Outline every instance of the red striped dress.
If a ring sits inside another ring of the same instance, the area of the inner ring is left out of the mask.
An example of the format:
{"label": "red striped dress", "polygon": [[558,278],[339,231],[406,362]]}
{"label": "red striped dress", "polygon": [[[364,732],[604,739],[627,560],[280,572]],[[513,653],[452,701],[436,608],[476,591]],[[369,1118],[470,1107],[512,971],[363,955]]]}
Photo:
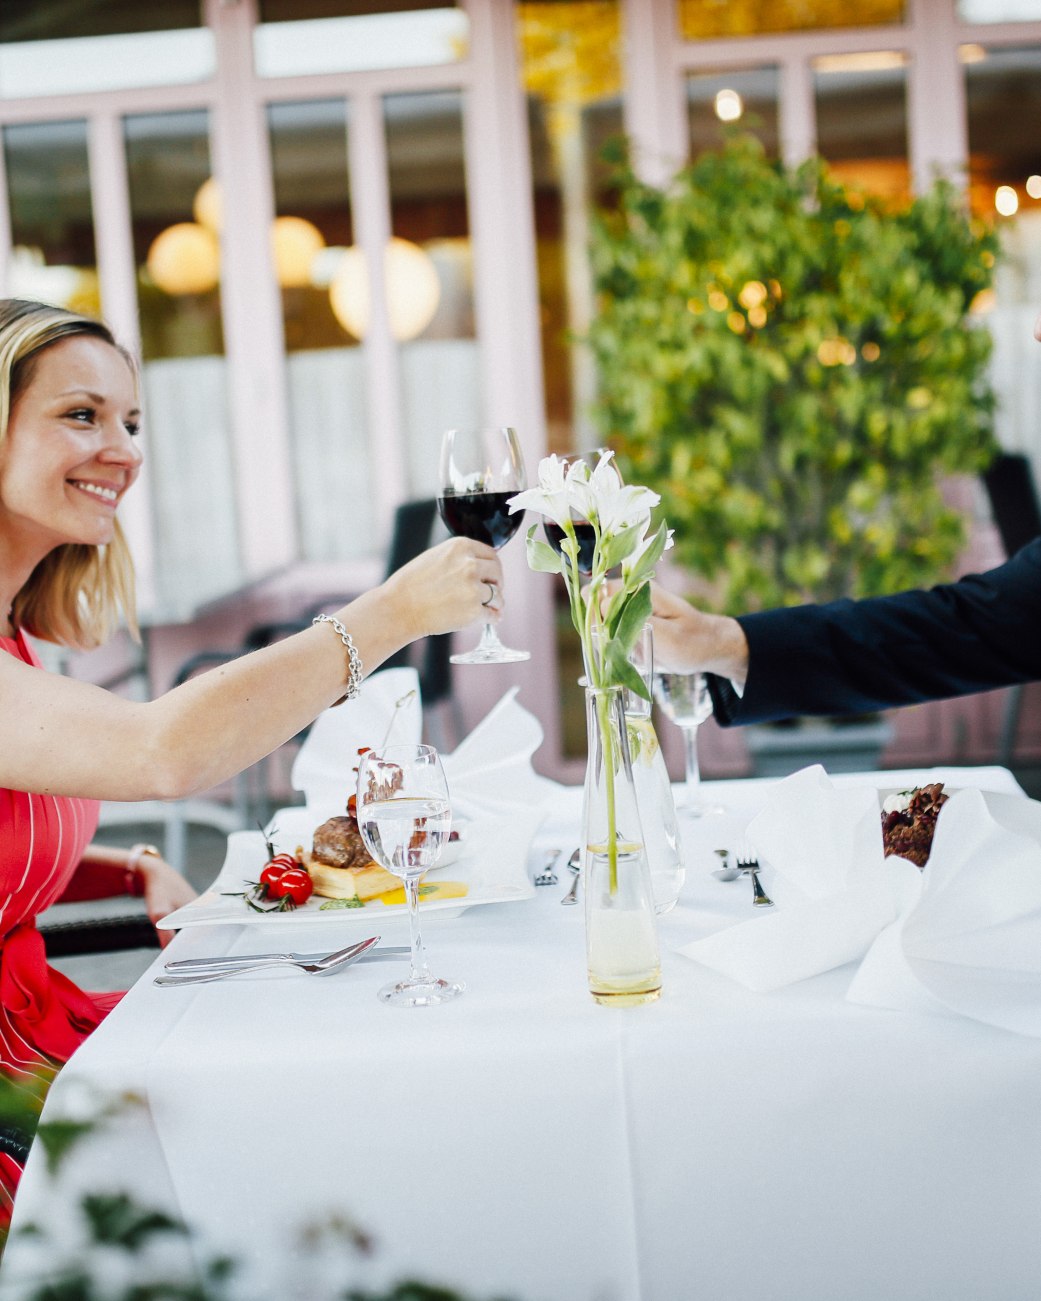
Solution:
{"label": "red striped dress", "polygon": [[[96,829],[99,809],[98,801],[27,793],[0,788],[0,1067],[11,1077],[61,1065],[123,995],[119,993],[87,993],[47,965],[43,941],[34,919],[62,895]],[[0,1229],[9,1218],[11,1199],[22,1166],[17,1153],[6,1143],[0,1153]],[[0,637],[0,650],[40,669],[40,660],[20,632],[15,638]],[[17,739],[5,737],[5,744]]]}

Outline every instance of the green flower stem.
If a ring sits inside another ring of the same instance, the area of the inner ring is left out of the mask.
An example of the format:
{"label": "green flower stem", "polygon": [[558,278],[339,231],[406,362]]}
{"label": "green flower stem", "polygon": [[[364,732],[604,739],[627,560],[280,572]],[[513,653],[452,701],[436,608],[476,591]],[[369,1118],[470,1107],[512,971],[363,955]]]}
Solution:
{"label": "green flower stem", "polygon": [[606,691],[599,690],[596,697],[596,711],[601,731],[605,768],[604,776],[607,814],[607,845],[609,864],[609,889],[611,894],[616,894],[618,886],[618,853],[617,848],[615,786],[614,780],[615,768],[614,737],[611,725],[610,694]]}

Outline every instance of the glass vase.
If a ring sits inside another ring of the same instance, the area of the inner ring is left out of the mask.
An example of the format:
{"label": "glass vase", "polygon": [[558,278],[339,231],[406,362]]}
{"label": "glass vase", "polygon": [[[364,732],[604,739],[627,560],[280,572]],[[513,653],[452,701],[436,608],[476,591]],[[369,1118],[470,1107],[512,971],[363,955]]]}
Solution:
{"label": "glass vase", "polygon": [[[633,777],[649,868],[655,914],[661,915],[671,910],[679,898],[685,878],[677,816],[671,782],[652,720],[644,711],[626,708],[626,722]],[[640,700],[628,692],[628,698]]]}
{"label": "glass vase", "polygon": [[649,1002],[660,996],[661,978],[651,879],[636,794],[621,687],[586,690],[588,752],[583,811],[584,862],[583,867],[588,979],[591,994],[599,1003],[622,1006]]}

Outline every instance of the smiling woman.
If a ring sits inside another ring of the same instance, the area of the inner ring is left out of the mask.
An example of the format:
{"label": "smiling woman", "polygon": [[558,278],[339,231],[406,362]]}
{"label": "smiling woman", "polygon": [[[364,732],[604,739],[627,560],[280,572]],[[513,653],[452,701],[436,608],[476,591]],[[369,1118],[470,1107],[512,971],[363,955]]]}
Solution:
{"label": "smiling woman", "polygon": [[[300,634],[201,676],[144,705],[42,671],[30,636],[77,648],[98,645],[122,618],[134,629],[133,573],[116,514],[141,465],[136,365],[101,322],[37,303],[0,299],[0,707],[5,743],[0,752],[0,1072],[45,1074],[65,1060],[120,996],[87,994],[47,967],[35,916],[55,902],[128,892],[141,895],[153,923],[190,900],[194,892],[151,845],[121,851],[90,844],[98,819],[98,800],[175,799],[225,780],[269,753],[341,698],[357,696],[365,665],[371,669],[416,637],[452,631],[490,612],[481,608],[490,583],[502,590],[502,569],[493,548],[458,538],[419,556],[381,585]],[[26,1135],[8,1135],[0,1124],[0,1235],[24,1156]]]}

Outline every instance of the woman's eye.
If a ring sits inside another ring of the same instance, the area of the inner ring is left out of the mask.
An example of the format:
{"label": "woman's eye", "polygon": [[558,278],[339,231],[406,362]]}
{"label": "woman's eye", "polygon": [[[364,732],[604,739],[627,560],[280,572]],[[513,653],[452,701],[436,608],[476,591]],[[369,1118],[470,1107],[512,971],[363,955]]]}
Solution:
{"label": "woman's eye", "polygon": [[95,411],[90,408],[81,408],[72,410],[67,413],[68,418],[83,422],[92,423],[95,417]]}
{"label": "woman's eye", "polygon": [[141,426],[139,422],[129,421],[124,423],[124,428],[130,437],[136,437],[141,431]]}

